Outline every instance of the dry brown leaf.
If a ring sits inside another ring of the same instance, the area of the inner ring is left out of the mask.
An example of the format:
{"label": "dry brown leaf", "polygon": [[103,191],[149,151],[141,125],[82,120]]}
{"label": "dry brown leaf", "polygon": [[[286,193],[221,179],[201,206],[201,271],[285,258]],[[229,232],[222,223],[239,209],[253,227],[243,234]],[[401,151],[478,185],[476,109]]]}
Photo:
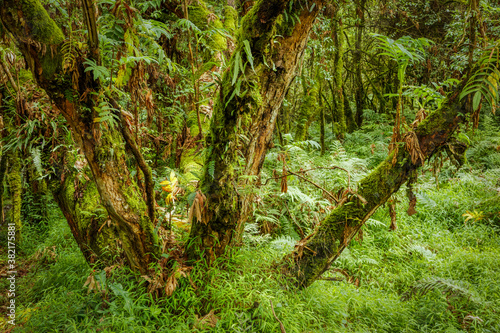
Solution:
{"label": "dry brown leaf", "polygon": [[197,315],[195,315],[195,319],[194,328],[198,329],[215,328],[219,319],[214,313],[214,310],[211,310],[208,314],[200,318],[199,319]]}
{"label": "dry brown leaf", "polygon": [[423,165],[425,158],[420,148],[418,138],[415,132],[411,131],[410,131],[405,134],[403,141],[405,142],[405,146],[406,150],[410,153],[412,164],[416,164],[420,161]]}
{"label": "dry brown leaf", "polygon": [[188,219],[189,223],[192,223],[193,217],[196,216],[198,222],[201,222],[205,224],[208,222],[206,217],[205,210],[205,205],[206,197],[201,191],[197,191],[195,197],[191,206],[188,213]]}
{"label": "dry brown leaf", "polygon": [[177,280],[174,273],[168,277],[168,278],[165,285],[165,293],[167,296],[171,296],[177,287]]}
{"label": "dry brown leaf", "polygon": [[411,125],[412,128],[416,128],[418,124],[422,121],[427,117],[427,113],[425,109],[421,108],[417,113],[414,121]]}

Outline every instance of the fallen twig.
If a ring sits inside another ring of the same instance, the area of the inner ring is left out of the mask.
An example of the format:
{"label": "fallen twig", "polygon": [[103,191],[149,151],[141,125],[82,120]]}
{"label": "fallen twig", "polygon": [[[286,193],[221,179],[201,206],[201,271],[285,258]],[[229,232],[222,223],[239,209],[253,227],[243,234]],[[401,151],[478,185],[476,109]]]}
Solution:
{"label": "fallen twig", "polygon": [[283,324],[277,316],[276,316],[273,305],[272,300],[270,300],[270,303],[272,310],[273,315],[275,319],[279,322],[281,331],[282,333],[286,333],[285,329]]}
{"label": "fallen twig", "polygon": [[[331,166],[333,167],[318,167],[305,170],[301,170],[296,172],[297,173],[302,173],[318,169],[328,169],[333,170],[338,169],[342,170],[346,172],[348,176],[348,187],[350,188],[351,179],[349,171],[341,167],[335,166]],[[287,175],[277,176],[278,177],[273,177],[266,179],[264,183],[261,185],[265,186],[270,180],[282,178],[288,176],[288,173]],[[289,170],[287,171],[291,173],[293,173],[289,171]]]}

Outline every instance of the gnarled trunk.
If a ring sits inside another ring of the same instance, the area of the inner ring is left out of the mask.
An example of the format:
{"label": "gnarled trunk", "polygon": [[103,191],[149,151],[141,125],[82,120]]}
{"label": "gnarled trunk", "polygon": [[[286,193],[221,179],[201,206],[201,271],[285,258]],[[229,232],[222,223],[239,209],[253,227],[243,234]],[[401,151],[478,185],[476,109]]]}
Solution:
{"label": "gnarled trunk", "polygon": [[[101,202],[96,185],[89,176],[90,172],[87,166],[83,166],[82,161],[70,161],[71,157],[67,153],[66,158],[60,160],[60,165],[55,167],[57,171],[52,176],[49,181],[49,188],[52,193],[54,198],[64,215],[70,227],[72,233],[82,253],[89,264],[98,264],[105,266],[112,264],[116,259],[121,257],[120,242],[117,233],[116,227],[108,216],[108,214]],[[67,163],[74,164],[75,168],[71,168],[66,169],[61,166]],[[81,169],[76,173],[76,167]]]}
{"label": "gnarled trunk", "polygon": [[[119,128],[125,130],[122,124],[101,123],[94,108],[98,102],[87,92],[99,90],[99,82],[94,80],[89,73],[84,72],[84,64],[78,63],[76,70],[79,78],[77,82],[72,79],[70,73],[63,73],[60,48],[64,41],[64,36],[61,30],[49,16],[38,0],[28,1],[0,0],[0,18],[5,27],[10,31],[16,40],[17,45],[38,83],[47,93],[60,110],[70,126],[74,137],[85,156],[92,173],[100,198],[112,222],[116,227],[127,261],[132,269],[144,273],[148,270],[148,266],[153,260],[158,251],[156,236],[153,231],[152,217],[147,215],[148,209],[136,184],[129,172],[126,164],[125,143]],[[91,56],[98,54],[96,48],[95,31],[87,21],[90,33]],[[92,20],[93,16],[87,12],[86,21]],[[149,200],[148,205],[154,205],[154,200]]]}
{"label": "gnarled trunk", "polygon": [[303,54],[312,25],[322,6],[322,0],[310,1],[307,7],[304,3],[294,2],[292,7],[289,6],[290,1],[281,0],[261,1],[256,2],[250,11],[244,16],[237,46],[230,63],[230,68],[224,74],[220,91],[214,110],[210,132],[207,138],[209,149],[205,165],[205,174],[202,184],[202,191],[206,195],[205,214],[201,221],[193,221],[190,238],[189,256],[193,259],[203,251],[206,257],[212,259],[223,254],[226,248],[233,240],[236,230],[240,230],[250,211],[250,195],[246,194],[247,188],[254,181],[242,179],[241,176],[258,176],[274,130],[276,119],[287,90],[295,74],[296,69]]}

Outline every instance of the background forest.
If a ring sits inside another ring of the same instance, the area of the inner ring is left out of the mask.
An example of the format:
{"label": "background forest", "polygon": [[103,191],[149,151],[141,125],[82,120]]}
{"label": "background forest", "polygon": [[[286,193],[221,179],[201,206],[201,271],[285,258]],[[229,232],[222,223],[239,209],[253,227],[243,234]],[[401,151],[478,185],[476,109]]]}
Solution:
{"label": "background forest", "polygon": [[[353,0],[149,0],[0,0],[0,313],[0,331],[13,332],[500,332],[500,116],[496,113],[500,75],[500,4],[490,0]],[[16,267],[16,325],[9,324],[8,311],[11,263]]]}

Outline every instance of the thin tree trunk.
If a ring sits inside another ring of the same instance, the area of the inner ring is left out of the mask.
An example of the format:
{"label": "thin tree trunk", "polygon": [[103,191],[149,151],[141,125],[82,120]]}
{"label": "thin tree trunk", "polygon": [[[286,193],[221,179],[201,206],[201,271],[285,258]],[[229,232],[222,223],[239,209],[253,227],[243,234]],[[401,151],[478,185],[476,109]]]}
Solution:
{"label": "thin tree trunk", "polygon": [[22,241],[22,224],[21,217],[22,195],[22,177],[21,168],[22,168],[20,156],[19,151],[15,150],[9,153],[9,165],[10,169],[7,175],[7,179],[12,208],[10,210],[10,216],[9,223],[14,223],[16,227],[16,242],[21,243]]}
{"label": "thin tree trunk", "polygon": [[332,35],[334,39],[335,50],[334,61],[334,71],[333,75],[334,79],[334,95],[336,119],[338,120],[338,131],[337,135],[339,139],[343,138],[347,129],[346,119],[345,115],[344,106],[343,81],[343,62],[344,42],[343,23],[340,9],[338,9],[335,16],[332,20],[333,27],[332,28]]}
{"label": "thin tree trunk", "polygon": [[362,77],[362,65],[361,61],[362,49],[362,43],[363,35],[365,24],[365,18],[364,14],[366,2],[366,0],[355,0],[357,17],[356,23],[355,42],[355,49],[353,53],[353,61],[355,68],[355,89],[356,111],[356,123],[358,127],[361,127],[363,121],[364,97],[364,89]]}
{"label": "thin tree trunk", "polygon": [[323,103],[322,93],[321,89],[322,87],[320,83],[320,91],[318,95],[319,116],[320,120],[320,139],[321,151],[321,155],[324,155],[326,149],[325,144],[325,115]]}

